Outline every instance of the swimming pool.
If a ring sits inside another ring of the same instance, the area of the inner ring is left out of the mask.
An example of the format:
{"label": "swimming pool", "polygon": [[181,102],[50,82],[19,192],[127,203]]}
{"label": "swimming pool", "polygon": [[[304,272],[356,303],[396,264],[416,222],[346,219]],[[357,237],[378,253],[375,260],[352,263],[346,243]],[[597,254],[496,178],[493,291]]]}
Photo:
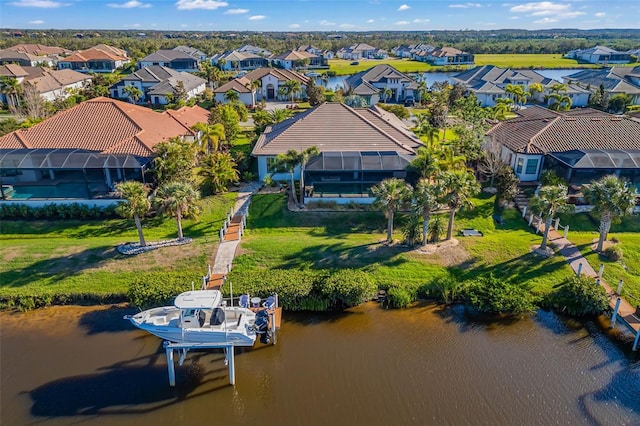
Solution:
{"label": "swimming pool", "polygon": [[54,185],[13,185],[14,191],[10,196],[11,199],[16,200],[25,200],[37,198],[73,198],[86,199],[91,197],[86,183],[59,183]]}

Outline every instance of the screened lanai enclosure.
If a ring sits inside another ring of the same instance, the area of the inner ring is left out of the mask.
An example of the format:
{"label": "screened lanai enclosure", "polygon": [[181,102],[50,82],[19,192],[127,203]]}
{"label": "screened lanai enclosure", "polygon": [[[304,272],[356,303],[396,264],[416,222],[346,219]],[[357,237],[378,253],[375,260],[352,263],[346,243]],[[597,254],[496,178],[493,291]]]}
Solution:
{"label": "screened lanai enclosure", "polygon": [[562,177],[571,184],[585,184],[598,179],[606,175],[617,175],[635,185],[640,183],[640,150],[573,150],[554,153],[549,153],[545,159],[545,168],[554,170],[558,176]]}
{"label": "screened lanai enclosure", "polygon": [[86,150],[74,149],[1,149],[0,154],[0,178],[2,182],[2,191],[4,198],[17,200],[69,198],[90,199],[111,197],[116,183],[127,180],[145,181],[144,171],[148,169],[149,158],[143,158],[125,154],[104,154]]}
{"label": "screened lanai enclosure", "polygon": [[410,180],[407,167],[413,160],[413,156],[399,154],[392,151],[387,152],[371,151],[369,152],[323,152],[319,155],[314,157],[307,163],[305,173],[305,190],[309,198],[366,198],[372,196],[371,187],[379,183],[385,179],[393,177]]}

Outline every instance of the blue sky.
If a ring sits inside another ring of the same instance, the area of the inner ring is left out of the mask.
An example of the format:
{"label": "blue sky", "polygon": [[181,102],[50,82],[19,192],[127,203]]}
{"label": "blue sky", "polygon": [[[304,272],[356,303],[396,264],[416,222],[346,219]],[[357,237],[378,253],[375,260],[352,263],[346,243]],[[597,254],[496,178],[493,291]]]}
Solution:
{"label": "blue sky", "polygon": [[596,28],[640,28],[640,0],[506,1],[473,0],[469,2],[452,0],[406,0],[402,1],[380,0],[0,0],[0,28],[111,29],[222,31],[331,31],[471,29],[484,30],[507,28],[534,29],[565,28],[591,29]]}

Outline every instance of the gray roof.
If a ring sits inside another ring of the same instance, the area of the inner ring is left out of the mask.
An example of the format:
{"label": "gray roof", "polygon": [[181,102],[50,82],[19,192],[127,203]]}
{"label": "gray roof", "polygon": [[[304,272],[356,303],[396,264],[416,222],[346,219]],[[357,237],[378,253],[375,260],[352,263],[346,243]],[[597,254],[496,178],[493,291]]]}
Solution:
{"label": "gray roof", "polygon": [[182,82],[186,91],[190,91],[206,83],[206,80],[187,72],[180,72],[178,76],[174,76],[162,81],[154,86],[148,91],[148,95],[158,95],[162,96],[168,94],[175,94],[176,89],[180,81]]}
{"label": "gray roof", "polygon": [[386,64],[380,64],[369,69],[353,75],[345,79],[345,84],[353,89],[355,94],[371,94],[378,93],[379,89],[375,87],[375,83],[383,84],[390,78],[398,79],[402,82],[407,84],[406,88],[413,89],[417,89],[418,84],[415,80],[391,66]]}
{"label": "gray roof", "polygon": [[613,67],[602,69],[589,69],[580,71],[569,75],[563,78],[566,82],[577,82],[584,86],[590,86],[593,92],[602,85],[606,91],[615,93],[640,94],[640,86],[636,85],[629,77],[633,77],[640,76],[640,66],[634,67]]}
{"label": "gray roof", "polygon": [[180,59],[195,60],[195,58],[190,55],[179,50],[169,50],[161,49],[151,54],[140,60],[142,62],[155,62],[162,61],[162,62],[178,60]]}
{"label": "gray roof", "polygon": [[376,107],[360,109],[356,109],[340,103],[324,103],[294,117],[267,128],[259,138],[252,152],[254,156],[267,155],[271,156],[286,152],[291,149],[302,151],[312,146],[316,146],[320,152],[394,152],[404,155],[414,155],[417,149],[424,145],[417,137],[391,114]]}
{"label": "gray roof", "polygon": [[578,109],[567,112],[557,112],[536,106],[519,111],[519,117],[499,123],[486,133],[491,136],[498,142],[515,152],[528,153],[538,153],[561,152],[577,150],[640,150],[640,123],[630,119],[590,109]]}
{"label": "gray roof", "polygon": [[170,68],[162,66],[154,65],[145,67],[133,73],[122,78],[123,81],[139,81],[147,83],[154,82],[160,82],[171,77],[175,77],[181,74],[180,72]]}

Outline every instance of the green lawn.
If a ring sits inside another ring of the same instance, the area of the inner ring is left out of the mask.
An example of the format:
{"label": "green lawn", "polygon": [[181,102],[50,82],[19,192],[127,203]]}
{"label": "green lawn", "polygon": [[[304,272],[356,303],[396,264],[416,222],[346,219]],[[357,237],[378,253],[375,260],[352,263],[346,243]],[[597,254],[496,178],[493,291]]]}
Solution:
{"label": "green lawn", "polygon": [[403,59],[393,58],[388,58],[381,60],[358,60],[359,64],[357,65],[349,65],[355,61],[338,59],[329,60],[329,66],[331,71],[335,71],[337,75],[348,75],[357,73],[368,69],[380,64],[388,64],[402,72],[410,73],[417,72],[426,72],[438,70],[440,67],[433,66],[427,63]]}
{"label": "green lawn", "polygon": [[[545,293],[555,284],[571,273],[563,258],[540,259],[530,253],[530,246],[540,242],[540,237],[532,233],[514,211],[505,212],[506,224],[496,227],[493,221],[493,198],[478,197],[475,210],[458,214],[456,229],[475,228],[485,233],[483,237],[460,237],[460,246],[445,254],[424,254],[399,245],[388,247],[384,243],[386,220],[378,211],[293,213],[286,210],[284,196],[279,194],[254,195],[249,217],[247,233],[235,262],[234,272],[265,268],[357,268],[368,271],[378,284],[386,285],[395,283],[418,287],[443,274],[451,273],[462,279],[472,279],[478,275],[491,272],[501,277],[510,278],[537,293]],[[101,222],[66,221],[60,222],[18,222],[3,220],[2,225],[3,238],[0,242],[0,296],[84,293],[101,294],[124,293],[131,282],[142,277],[157,279],[172,274],[198,285],[208,263],[213,261],[218,240],[218,230],[235,196],[232,192],[221,197],[207,198],[204,211],[199,221],[184,221],[185,235],[196,239],[191,245],[165,248],[132,257],[120,256],[114,249],[119,243],[138,240],[132,221],[112,220]],[[175,220],[146,219],[143,224],[147,241],[155,241],[176,237]],[[404,219],[400,213],[394,238],[401,239],[401,225]]]}

